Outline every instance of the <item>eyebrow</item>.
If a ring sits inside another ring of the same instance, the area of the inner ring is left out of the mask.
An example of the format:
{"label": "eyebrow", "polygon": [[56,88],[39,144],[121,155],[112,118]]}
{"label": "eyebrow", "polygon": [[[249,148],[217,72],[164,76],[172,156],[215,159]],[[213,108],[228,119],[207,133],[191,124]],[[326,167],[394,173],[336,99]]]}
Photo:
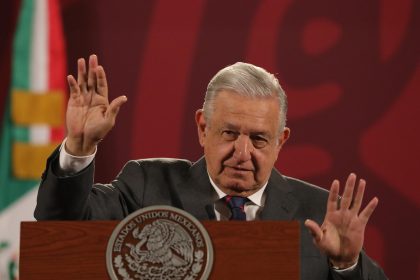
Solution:
{"label": "eyebrow", "polygon": [[[226,129],[234,130],[237,131],[239,130],[239,126],[235,125],[231,123],[224,123],[224,124],[221,128],[221,130]],[[258,135],[262,135],[266,137],[270,137],[271,134],[267,131],[252,131],[248,134],[253,136]]]}
{"label": "eyebrow", "polygon": [[226,128],[229,129],[235,130],[239,130],[239,127],[236,125],[229,123],[224,123],[224,126],[223,124],[222,129]]}

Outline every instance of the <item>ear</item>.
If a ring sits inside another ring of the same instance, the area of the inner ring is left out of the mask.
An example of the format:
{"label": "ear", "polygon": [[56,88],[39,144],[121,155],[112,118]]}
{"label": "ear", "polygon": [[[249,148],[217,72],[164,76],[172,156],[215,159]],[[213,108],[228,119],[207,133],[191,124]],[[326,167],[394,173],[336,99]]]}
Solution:
{"label": "ear", "polygon": [[204,115],[203,109],[198,109],[195,114],[195,118],[196,122],[198,135],[199,139],[199,142],[202,147],[204,147],[204,143],[206,135],[206,129],[207,125],[205,120]]}
{"label": "ear", "polygon": [[287,140],[289,139],[290,135],[290,129],[287,127],[285,127],[283,131],[280,135],[278,141],[278,151],[280,151],[280,150]]}

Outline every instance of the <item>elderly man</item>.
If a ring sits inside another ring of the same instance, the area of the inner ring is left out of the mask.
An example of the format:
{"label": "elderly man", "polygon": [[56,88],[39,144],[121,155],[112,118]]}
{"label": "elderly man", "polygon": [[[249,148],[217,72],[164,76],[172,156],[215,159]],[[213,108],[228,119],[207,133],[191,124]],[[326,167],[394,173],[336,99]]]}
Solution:
{"label": "elderly man", "polygon": [[209,83],[203,108],[195,112],[199,141],[204,150],[204,157],[195,163],[186,160],[168,159],[137,160],[128,162],[114,181],[109,184],[93,184],[94,158],[98,142],[103,139],[113,126],[119,109],[128,99],[122,95],[109,103],[107,83],[104,69],[98,65],[97,56],[91,55],[88,70],[83,59],[78,60],[78,77],[68,76],[70,95],[67,111],[67,138],[49,159],[39,191],[35,216],[38,220],[51,219],[122,219],[135,210],[152,205],[170,205],[186,210],[199,219],[237,220],[298,220],[303,224],[301,232],[301,279],[385,279],[383,272],[362,250],[365,227],[378,202],[377,198],[373,199],[361,210],[365,180],[356,181],[356,176],[350,173],[340,199],[339,183],[336,179],[332,184],[330,192],[302,181],[281,175],[274,167],[279,152],[289,137],[291,131],[286,126],[287,97],[275,77],[260,67],[244,63],[237,63],[220,70]]}

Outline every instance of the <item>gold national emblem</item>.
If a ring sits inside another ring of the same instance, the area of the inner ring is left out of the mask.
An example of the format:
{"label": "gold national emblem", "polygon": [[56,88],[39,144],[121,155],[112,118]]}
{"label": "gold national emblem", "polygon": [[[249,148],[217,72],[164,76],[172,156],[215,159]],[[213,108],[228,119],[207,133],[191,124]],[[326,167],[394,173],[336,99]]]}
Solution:
{"label": "gold national emblem", "polygon": [[213,261],[213,251],[209,235],[199,221],[188,213],[180,209],[168,206],[153,206],[141,209],[126,217],[114,230],[108,243],[106,258],[108,273],[112,279],[154,279],[177,279],[181,280],[208,279]]}

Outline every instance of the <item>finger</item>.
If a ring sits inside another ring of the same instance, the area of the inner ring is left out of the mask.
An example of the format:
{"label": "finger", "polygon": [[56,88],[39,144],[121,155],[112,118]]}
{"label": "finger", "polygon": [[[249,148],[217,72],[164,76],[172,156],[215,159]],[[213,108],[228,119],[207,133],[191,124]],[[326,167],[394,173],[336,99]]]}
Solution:
{"label": "finger", "polygon": [[340,209],[349,209],[350,206],[352,202],[353,196],[354,187],[356,179],[356,175],[353,173],[351,173],[348,178],[345,186],[342,199],[340,205]]}
{"label": "finger", "polygon": [[320,227],[315,221],[308,219],[307,219],[304,224],[309,230],[314,239],[315,243],[318,244],[322,240],[323,234],[323,233]]}
{"label": "finger", "polygon": [[377,206],[379,202],[378,198],[376,197],[375,196],[363,210],[360,214],[359,217],[361,222],[365,225],[366,225],[370,217],[374,211]]}
{"label": "finger", "polygon": [[80,88],[83,92],[86,92],[87,90],[86,71],[86,64],[84,58],[79,58],[77,62],[78,67],[78,71],[77,82]]}
{"label": "finger", "polygon": [[362,202],[364,194],[366,183],[366,181],[362,179],[359,182],[356,194],[351,209],[353,212],[358,213],[360,209]]}
{"label": "finger", "polygon": [[97,69],[96,73],[97,79],[97,89],[98,93],[106,98],[108,98],[108,88],[106,76],[105,72],[102,66],[98,66]]}
{"label": "finger", "polygon": [[118,113],[121,106],[127,101],[127,97],[125,96],[120,96],[118,97],[112,101],[106,113],[106,118],[108,118],[113,124],[115,121],[115,119]]}
{"label": "finger", "polygon": [[328,199],[327,206],[327,211],[330,212],[334,211],[338,209],[338,204],[339,194],[338,196],[339,190],[339,182],[338,180],[334,180],[331,186]]}
{"label": "finger", "polygon": [[74,77],[72,75],[68,75],[67,78],[68,83],[70,92],[70,96],[78,96],[80,93],[80,89],[78,84]]}
{"label": "finger", "polygon": [[88,80],[87,84],[88,86],[88,90],[91,91],[91,90],[95,91],[96,89],[96,72],[98,64],[98,60],[96,55],[90,55],[89,60]]}

